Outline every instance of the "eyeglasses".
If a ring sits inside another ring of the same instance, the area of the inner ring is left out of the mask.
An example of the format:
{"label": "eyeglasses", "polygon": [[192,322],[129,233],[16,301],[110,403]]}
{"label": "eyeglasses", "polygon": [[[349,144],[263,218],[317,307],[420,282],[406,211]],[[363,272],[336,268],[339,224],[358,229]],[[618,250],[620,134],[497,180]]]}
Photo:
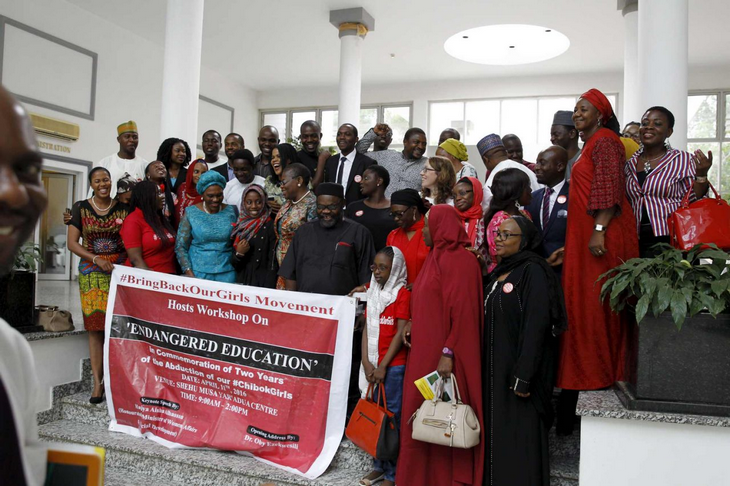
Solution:
{"label": "eyeglasses", "polygon": [[380,272],[384,272],[390,270],[390,268],[389,268],[384,265],[377,265],[373,264],[370,266],[370,270],[374,273],[377,269]]}
{"label": "eyeglasses", "polygon": [[391,218],[395,219],[399,219],[403,217],[405,213],[406,213],[412,209],[414,209],[412,207],[402,211],[391,211],[390,214]]}
{"label": "eyeglasses", "polygon": [[432,168],[424,167],[421,171],[421,173],[427,172],[429,171],[438,172],[438,170]]}
{"label": "eyeglasses", "polygon": [[336,211],[339,209],[341,209],[342,205],[340,204],[335,204],[325,205],[317,204],[317,211],[323,211],[326,209],[332,212]]}
{"label": "eyeglasses", "polygon": [[469,193],[473,193],[475,191],[471,190],[463,190],[461,191],[454,191],[454,194],[455,196],[466,197]]}
{"label": "eyeglasses", "polygon": [[522,234],[520,233],[511,233],[507,231],[503,232],[499,231],[500,230],[496,230],[493,232],[495,239],[506,240],[514,236],[522,236]]}
{"label": "eyeglasses", "polygon": [[281,187],[285,186],[287,184],[293,180],[294,179],[290,179],[285,181],[283,180],[282,180],[277,184]]}

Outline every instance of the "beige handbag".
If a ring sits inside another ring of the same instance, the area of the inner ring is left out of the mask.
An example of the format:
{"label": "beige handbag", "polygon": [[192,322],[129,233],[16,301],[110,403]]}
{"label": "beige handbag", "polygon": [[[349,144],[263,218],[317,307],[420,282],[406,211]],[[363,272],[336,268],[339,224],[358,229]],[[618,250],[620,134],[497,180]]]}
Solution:
{"label": "beige handbag", "polygon": [[44,331],[51,332],[65,332],[74,330],[73,320],[70,311],[59,310],[57,306],[47,306],[41,305],[36,307],[37,313],[37,324],[43,327]]}
{"label": "beige handbag", "polygon": [[425,400],[421,406],[411,418],[413,422],[412,439],[434,444],[457,448],[467,449],[479,445],[481,428],[477,417],[474,411],[469,405],[462,403],[455,375],[451,374],[455,398],[450,402],[444,402],[440,399],[443,393],[444,379],[440,380],[438,391],[433,400]]}

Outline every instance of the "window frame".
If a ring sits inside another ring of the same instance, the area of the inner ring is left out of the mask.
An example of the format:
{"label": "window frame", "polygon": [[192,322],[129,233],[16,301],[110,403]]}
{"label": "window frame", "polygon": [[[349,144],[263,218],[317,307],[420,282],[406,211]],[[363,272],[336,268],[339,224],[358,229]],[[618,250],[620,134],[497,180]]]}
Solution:
{"label": "window frame", "polygon": [[[722,182],[723,178],[723,172],[730,169],[730,167],[724,167],[723,153],[723,149],[726,145],[730,145],[730,136],[726,132],[726,122],[728,114],[726,108],[726,97],[730,100],[730,88],[725,89],[697,90],[689,90],[688,97],[693,96],[703,96],[714,95],[717,97],[716,116],[716,130],[715,137],[711,138],[689,138],[689,125],[687,128],[687,145],[694,144],[719,144],[719,153],[714,155],[713,166],[717,168],[717,185],[713,184],[718,193],[723,194]],[[728,161],[730,165],[730,158]]]}

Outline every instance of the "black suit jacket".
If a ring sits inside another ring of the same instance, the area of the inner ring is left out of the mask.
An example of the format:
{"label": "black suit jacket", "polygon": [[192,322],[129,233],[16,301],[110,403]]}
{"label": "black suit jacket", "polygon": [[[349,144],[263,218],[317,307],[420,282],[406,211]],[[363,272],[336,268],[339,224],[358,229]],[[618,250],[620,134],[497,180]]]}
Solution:
{"label": "black suit jacket", "polygon": [[532,193],[532,201],[525,209],[529,212],[532,217],[534,223],[542,235],[542,247],[545,258],[559,248],[565,246],[565,238],[567,226],[568,208],[569,182],[566,181],[560,191],[548,221],[544,228],[541,223],[540,218],[543,197],[545,189],[542,188]]}
{"label": "black suit jacket", "polygon": [[212,170],[217,172],[220,174],[228,181],[230,180],[228,176],[228,164],[227,162],[225,163],[220,165],[212,169]]}
{"label": "black suit jacket", "polygon": [[[359,180],[355,181],[357,176],[361,179],[364,170],[373,165],[377,165],[374,160],[362,154],[352,151],[356,154],[351,168],[347,182],[343,181],[343,185],[345,189],[345,194],[346,204],[362,199],[364,197],[361,192]],[[336,182],[337,173],[341,157],[340,153],[332,156],[325,162],[324,182]]]}

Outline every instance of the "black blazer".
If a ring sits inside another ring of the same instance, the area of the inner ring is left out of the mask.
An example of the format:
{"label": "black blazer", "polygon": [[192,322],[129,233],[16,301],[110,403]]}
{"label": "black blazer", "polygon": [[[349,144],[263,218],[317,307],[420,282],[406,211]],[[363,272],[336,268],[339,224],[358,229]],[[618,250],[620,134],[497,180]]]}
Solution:
{"label": "black blazer", "polygon": [[228,181],[230,180],[228,176],[228,164],[227,162],[225,163],[220,165],[212,169],[214,171],[219,173],[220,174]]}
{"label": "black blazer", "polygon": [[569,183],[567,180],[563,186],[554,205],[548,221],[543,229],[540,219],[541,209],[545,189],[542,188],[532,193],[532,201],[525,209],[529,212],[532,217],[534,223],[542,235],[542,247],[545,257],[547,257],[559,248],[565,246],[565,238],[567,226],[568,207]]}
{"label": "black blazer", "polygon": [[[350,171],[347,183],[343,185],[345,189],[345,194],[346,204],[359,200],[363,198],[360,188],[360,181],[363,173],[369,166],[378,164],[374,160],[353,150],[355,154],[354,162]],[[341,157],[341,153],[332,156],[325,162],[324,182],[336,182],[337,172]],[[354,180],[359,175],[358,181]]]}

